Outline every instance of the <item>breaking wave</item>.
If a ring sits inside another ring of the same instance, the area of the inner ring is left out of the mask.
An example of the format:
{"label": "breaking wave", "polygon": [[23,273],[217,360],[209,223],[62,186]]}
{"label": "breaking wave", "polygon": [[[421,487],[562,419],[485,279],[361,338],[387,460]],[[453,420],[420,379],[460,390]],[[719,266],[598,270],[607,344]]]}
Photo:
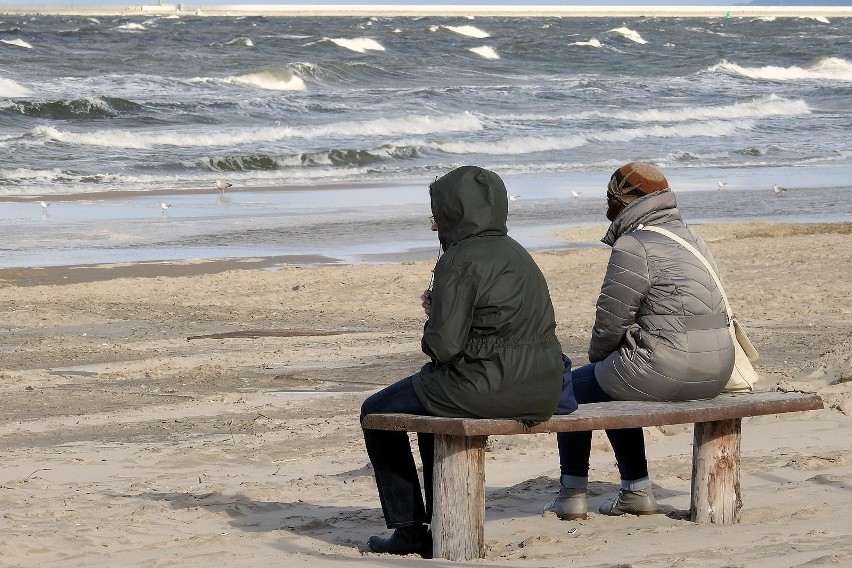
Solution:
{"label": "breaking wave", "polygon": [[382,51],[386,49],[377,41],[370,38],[357,38],[351,39],[339,38],[337,39],[330,39],[331,42],[341,47],[360,53],[365,53],[369,50]]}
{"label": "breaking wave", "polygon": [[721,73],[736,76],[740,76],[758,80],[779,81],[818,80],[843,81],[852,81],[852,63],[844,59],[836,57],[819,57],[802,66],[781,67],[777,66],[751,67],[746,67],[724,60],[708,68],[705,72],[712,73]]}

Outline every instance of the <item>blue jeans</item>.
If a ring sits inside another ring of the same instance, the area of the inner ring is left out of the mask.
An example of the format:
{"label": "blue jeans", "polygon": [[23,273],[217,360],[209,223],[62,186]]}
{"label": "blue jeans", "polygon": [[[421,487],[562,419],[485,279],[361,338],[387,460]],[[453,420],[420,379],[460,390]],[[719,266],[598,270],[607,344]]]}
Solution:
{"label": "blue jeans", "polygon": [[[642,428],[629,428],[605,430],[615,454],[621,479],[631,481],[648,477],[647,462],[645,454]],[[578,477],[588,477],[592,437],[592,431],[557,433],[561,474]],[[590,403],[609,402],[613,400],[600,386],[595,377],[594,363],[572,370],[572,379],[574,395],[579,405]]]}
{"label": "blue jeans", "polygon": [[[418,433],[418,444],[423,467],[425,491],[425,505],[407,432],[363,429],[366,449],[373,468],[383,513],[388,529],[430,523],[432,514],[432,488],[434,445],[434,435]],[[410,376],[395,383],[368,397],[362,405],[360,420],[371,413],[404,413],[420,415],[430,415],[415,393]]]}

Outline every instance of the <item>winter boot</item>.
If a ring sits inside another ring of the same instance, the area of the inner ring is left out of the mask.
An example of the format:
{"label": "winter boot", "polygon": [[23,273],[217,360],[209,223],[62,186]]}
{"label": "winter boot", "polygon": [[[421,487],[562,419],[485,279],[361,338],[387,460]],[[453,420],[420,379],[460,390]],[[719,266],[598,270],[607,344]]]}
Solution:
{"label": "winter boot", "polygon": [[398,528],[388,537],[371,536],[368,541],[368,547],[371,552],[399,555],[418,554],[423,558],[432,559],[432,537],[427,525],[420,524]]}
{"label": "winter boot", "polygon": [[618,498],[614,501],[609,501],[602,504],[599,508],[599,512],[605,515],[618,516],[626,514],[641,515],[649,515],[657,513],[657,505],[654,497],[651,488],[639,490],[630,490],[622,488],[619,492]]}
{"label": "winter boot", "polygon": [[587,519],[587,493],[586,489],[562,487],[555,501],[548,503],[544,509],[543,514],[548,512],[553,513],[561,520],[570,520]]}

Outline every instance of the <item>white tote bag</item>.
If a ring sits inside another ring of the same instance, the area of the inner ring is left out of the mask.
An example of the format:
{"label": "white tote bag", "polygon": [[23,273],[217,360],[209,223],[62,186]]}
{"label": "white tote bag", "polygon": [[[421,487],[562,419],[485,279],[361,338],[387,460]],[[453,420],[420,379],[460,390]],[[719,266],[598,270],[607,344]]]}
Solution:
{"label": "white tote bag", "polygon": [[724,300],[729,323],[728,327],[731,334],[735,351],[735,360],[732,374],[723,391],[730,393],[748,393],[753,391],[754,385],[760,379],[752,364],[759,359],[758,353],[748,338],[743,328],[734,317],[724,289],[717,274],[705,257],[691,244],[668,230],[659,227],[639,225],[636,229],[651,231],[668,237],[677,242],[696,256],[703,264],[713,278]]}

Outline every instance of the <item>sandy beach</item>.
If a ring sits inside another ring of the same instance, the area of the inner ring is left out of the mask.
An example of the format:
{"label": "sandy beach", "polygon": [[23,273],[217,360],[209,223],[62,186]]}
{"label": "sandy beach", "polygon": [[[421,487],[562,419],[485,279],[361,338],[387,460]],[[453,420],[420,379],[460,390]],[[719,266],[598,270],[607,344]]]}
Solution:
{"label": "sandy beach", "polygon": [[[254,263],[222,262],[158,265],[147,274],[135,264],[90,268],[0,270],[3,304],[0,347],[0,445],[4,457],[0,475],[0,565],[5,566],[353,566],[450,565],[444,561],[381,557],[365,551],[367,537],[386,532],[357,420],[360,403],[369,393],[417,369],[425,360],[418,347],[423,318],[417,297],[429,279],[430,261],[270,270]],[[539,513],[558,485],[556,442],[550,435],[492,438],[487,459],[486,560],[458,565],[533,566],[740,567],[849,566],[852,562],[850,414],[852,410],[852,314],[848,268],[852,259],[852,224],[786,225],[751,223],[700,226],[722,269],[733,305],[761,353],[762,388],[818,392],[827,406],[821,411],[746,419],[743,427],[742,522],[735,526],[695,525],[688,518],[692,428],[685,426],[646,429],[651,472],[662,515],[610,518],[592,513],[587,521],[563,522]],[[608,250],[602,246],[535,254],[550,284],[563,350],[582,365]],[[617,490],[617,473],[604,437],[597,436],[592,457],[591,509]],[[565,230],[562,239],[597,241],[605,226]]]}

